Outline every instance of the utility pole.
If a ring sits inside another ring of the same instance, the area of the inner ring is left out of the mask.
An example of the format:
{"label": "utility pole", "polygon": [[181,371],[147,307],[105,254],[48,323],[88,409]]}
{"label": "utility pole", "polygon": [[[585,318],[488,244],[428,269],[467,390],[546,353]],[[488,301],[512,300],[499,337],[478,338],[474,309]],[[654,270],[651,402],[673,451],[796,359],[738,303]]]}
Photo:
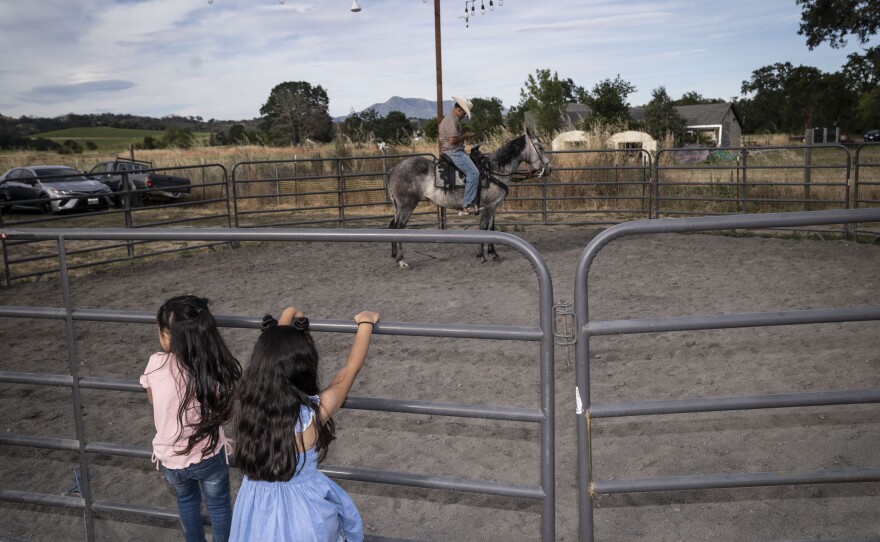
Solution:
{"label": "utility pole", "polygon": [[[434,0],[435,49],[437,105],[437,119],[438,127],[443,118],[444,113],[443,106],[442,71],[441,46],[441,25],[440,0]],[[446,229],[446,209],[438,205],[437,212],[438,229]],[[438,136],[438,159],[442,150],[442,145]]]}

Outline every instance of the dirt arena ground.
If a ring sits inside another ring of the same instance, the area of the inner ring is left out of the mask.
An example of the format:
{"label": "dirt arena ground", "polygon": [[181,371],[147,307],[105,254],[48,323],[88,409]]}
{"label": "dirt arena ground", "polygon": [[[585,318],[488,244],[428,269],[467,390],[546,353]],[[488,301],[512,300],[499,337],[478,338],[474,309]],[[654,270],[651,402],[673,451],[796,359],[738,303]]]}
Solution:
{"label": "dirt arena ground", "polygon": [[[258,316],[295,303],[314,319],[346,319],[365,308],[379,310],[386,322],[454,322],[537,326],[537,282],[529,264],[514,251],[500,246],[501,261],[478,265],[470,245],[408,245],[409,271],[393,267],[387,245],[289,243],[253,246],[107,270],[72,279],[74,307],[154,311],[166,297],[191,292],[210,297],[214,313]],[[599,252],[590,276],[592,319],[608,319],[880,305],[880,247],[847,242],[666,234],[617,240]],[[599,337],[593,341],[593,402],[869,388],[880,387],[880,328],[875,322]],[[865,405],[602,420],[594,422],[594,468],[598,479],[878,466],[880,405]],[[880,536],[880,483],[639,494],[596,498],[595,520],[597,541],[869,539]],[[537,425],[343,410],[327,463],[538,484],[538,429]],[[532,407],[538,406],[538,349],[535,343],[378,336],[352,395]],[[342,481],[361,510],[368,534],[437,541],[538,540],[540,518],[537,502]],[[153,326],[75,322],[81,375],[136,380],[158,344]],[[573,350],[557,346],[555,371],[557,418],[557,540],[578,540]],[[0,384],[0,409],[3,432],[75,438],[69,389]],[[68,362],[63,322],[0,318],[0,370],[67,374]],[[88,440],[149,446],[153,433],[150,408],[143,394],[85,390],[83,407]],[[173,492],[149,461],[93,455],[93,498],[174,508]],[[0,445],[0,488],[60,494],[71,485],[75,454]],[[0,539],[53,541],[85,539],[81,512],[0,502]],[[541,251],[553,277],[555,299],[572,300],[576,261],[597,230],[580,228],[532,229],[517,233]],[[116,514],[99,516],[95,526],[98,540],[181,540],[177,524]],[[0,304],[60,307],[63,301],[57,279],[0,289]],[[326,381],[345,356],[351,335],[317,334]],[[250,330],[223,330],[232,349],[245,364],[257,332]],[[233,492],[237,491],[241,475],[233,471]]]}

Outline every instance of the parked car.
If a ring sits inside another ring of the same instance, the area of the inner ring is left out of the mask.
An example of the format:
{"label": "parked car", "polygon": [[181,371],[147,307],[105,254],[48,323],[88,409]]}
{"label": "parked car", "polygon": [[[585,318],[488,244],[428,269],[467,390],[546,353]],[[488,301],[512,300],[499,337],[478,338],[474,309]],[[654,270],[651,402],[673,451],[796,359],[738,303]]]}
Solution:
{"label": "parked car", "polygon": [[188,178],[161,174],[151,171],[153,167],[151,162],[118,158],[114,160],[97,163],[88,173],[89,178],[97,180],[105,184],[114,192],[119,192],[113,197],[117,206],[124,206],[125,186],[122,180],[127,177],[130,205],[135,206],[143,202],[154,200],[164,201],[176,199],[182,195],[190,193],[191,182]]}
{"label": "parked car", "polygon": [[873,142],[880,141],[880,129],[871,129],[866,132],[864,136],[864,142]]}
{"label": "parked car", "polygon": [[14,168],[0,175],[0,198],[12,203],[12,207],[36,209],[45,213],[83,209],[107,209],[112,202],[110,189],[102,183],[87,179],[81,172],[66,166],[34,165]]}

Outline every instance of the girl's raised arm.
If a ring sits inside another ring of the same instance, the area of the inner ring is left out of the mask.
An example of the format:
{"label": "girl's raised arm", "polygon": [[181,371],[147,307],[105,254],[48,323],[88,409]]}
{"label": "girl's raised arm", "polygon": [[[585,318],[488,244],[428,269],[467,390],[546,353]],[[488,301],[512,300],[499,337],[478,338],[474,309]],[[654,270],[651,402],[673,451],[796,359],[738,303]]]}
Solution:
{"label": "girl's raised arm", "polygon": [[280,318],[279,317],[278,325],[285,326],[291,325],[294,319],[303,317],[304,315],[303,311],[293,306],[288,306],[290,307],[285,308]]}
{"label": "girl's raised arm", "polygon": [[380,314],[370,311],[364,311],[357,314],[354,319],[358,324],[358,330],[353,343],[346,362],[344,366],[335,376],[328,387],[320,395],[320,404],[322,419],[326,420],[331,418],[336,413],[343,403],[365,361],[374,325],[379,321]]}

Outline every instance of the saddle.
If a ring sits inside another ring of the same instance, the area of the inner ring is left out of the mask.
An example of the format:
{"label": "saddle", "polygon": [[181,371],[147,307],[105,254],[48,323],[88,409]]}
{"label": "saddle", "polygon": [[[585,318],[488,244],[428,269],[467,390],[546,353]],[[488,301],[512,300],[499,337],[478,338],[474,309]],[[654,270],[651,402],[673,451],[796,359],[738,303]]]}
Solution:
{"label": "saddle", "polygon": [[[460,189],[464,187],[466,178],[465,174],[456,166],[446,154],[441,153],[439,159],[435,161],[435,185],[437,188],[452,189]],[[469,156],[480,172],[480,181],[478,186],[480,189],[488,187],[490,181],[489,172],[489,161],[487,156],[479,150],[480,144],[475,144],[471,150]]]}

